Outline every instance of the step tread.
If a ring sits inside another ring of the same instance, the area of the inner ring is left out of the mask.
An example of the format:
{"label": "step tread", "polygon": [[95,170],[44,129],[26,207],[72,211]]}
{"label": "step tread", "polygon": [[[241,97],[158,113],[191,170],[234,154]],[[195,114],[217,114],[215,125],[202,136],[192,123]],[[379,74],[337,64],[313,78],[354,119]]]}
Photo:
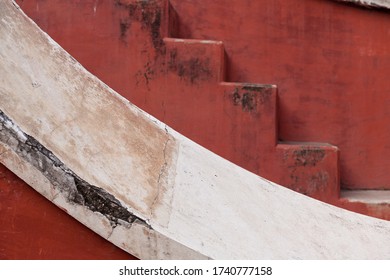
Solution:
{"label": "step tread", "polygon": [[390,190],[343,190],[340,192],[340,196],[342,199],[346,199],[351,202],[360,202],[368,204],[390,204]]}
{"label": "step tread", "polygon": [[185,44],[210,44],[223,45],[223,41],[217,40],[208,40],[200,39],[196,39],[178,38],[166,37],[162,39],[164,40],[164,42],[182,43]]}

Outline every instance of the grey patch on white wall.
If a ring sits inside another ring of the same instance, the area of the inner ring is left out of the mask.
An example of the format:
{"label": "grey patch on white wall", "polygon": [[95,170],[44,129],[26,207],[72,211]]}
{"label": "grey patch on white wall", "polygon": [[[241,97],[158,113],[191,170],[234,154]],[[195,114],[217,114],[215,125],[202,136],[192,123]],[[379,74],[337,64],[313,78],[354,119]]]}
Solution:
{"label": "grey patch on white wall", "polygon": [[114,229],[118,224],[131,224],[135,222],[142,224],[147,227],[151,228],[149,224],[141,218],[136,216],[130,212],[112,195],[101,188],[90,184],[84,180],[72,171],[51,152],[35,139],[21,130],[5,113],[0,110],[0,141],[12,149],[15,153],[33,166],[38,170],[49,180],[52,185],[57,187],[62,194],[67,198],[68,202],[83,206],[94,212],[98,212],[107,218]]}

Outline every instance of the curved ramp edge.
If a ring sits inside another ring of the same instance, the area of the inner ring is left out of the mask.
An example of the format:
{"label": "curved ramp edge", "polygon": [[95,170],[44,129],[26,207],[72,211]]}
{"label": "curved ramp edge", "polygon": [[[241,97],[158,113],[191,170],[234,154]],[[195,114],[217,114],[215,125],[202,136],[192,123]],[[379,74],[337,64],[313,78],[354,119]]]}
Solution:
{"label": "curved ramp edge", "polygon": [[338,1],[343,2],[347,2],[358,5],[370,8],[374,8],[389,9],[390,7],[390,1],[388,0],[335,0]]}
{"label": "curved ramp edge", "polygon": [[359,215],[312,199],[284,188],[255,175],[223,159],[184,137],[124,99],[91,74],[36,26],[12,1],[1,1],[0,6],[0,141],[0,161],[45,197],[100,235],[139,258],[154,259],[322,259],[390,258],[390,222]]}

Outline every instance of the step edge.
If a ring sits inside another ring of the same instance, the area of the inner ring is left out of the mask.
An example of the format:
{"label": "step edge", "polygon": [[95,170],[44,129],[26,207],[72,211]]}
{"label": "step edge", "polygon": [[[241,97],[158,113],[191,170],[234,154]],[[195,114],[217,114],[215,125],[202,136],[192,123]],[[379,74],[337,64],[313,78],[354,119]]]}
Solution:
{"label": "step edge", "polygon": [[343,199],[347,200],[349,202],[359,202],[369,204],[390,204],[390,190],[341,190],[340,193],[340,198]]}

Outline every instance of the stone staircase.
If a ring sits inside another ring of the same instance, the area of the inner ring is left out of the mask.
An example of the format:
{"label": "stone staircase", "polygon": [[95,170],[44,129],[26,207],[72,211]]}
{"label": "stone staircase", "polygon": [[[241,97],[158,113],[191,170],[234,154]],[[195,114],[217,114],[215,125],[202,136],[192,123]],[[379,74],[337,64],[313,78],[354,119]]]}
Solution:
{"label": "stone staircase", "polygon": [[[193,140],[225,158],[259,175],[297,191],[327,202],[334,201],[339,192],[338,148],[327,143],[295,143],[278,141],[278,112],[277,85],[227,82],[225,74],[228,66],[223,42],[218,41],[175,38],[177,23],[176,15],[168,1],[133,2],[119,1],[120,8],[128,12],[127,17],[122,22],[139,22],[128,27],[124,40],[131,41],[130,34],[137,34],[138,39],[144,34],[144,40],[138,40],[140,52],[144,58],[143,68],[138,71],[139,86],[135,91],[137,97],[129,96],[139,106]],[[164,23],[157,29],[158,22]],[[145,94],[138,93],[146,89]]]}
{"label": "stone staircase", "polygon": [[[230,63],[222,41],[198,40],[187,38],[179,38],[177,29],[180,23],[180,17],[171,6],[168,0],[143,1],[139,0],[114,0],[102,2],[98,10],[92,0],[82,7],[74,3],[62,3],[64,11],[76,14],[78,28],[85,26],[93,26],[93,30],[87,28],[78,34],[85,32],[86,43],[96,55],[91,57],[81,51],[77,55],[78,46],[71,41],[72,36],[65,38],[62,29],[69,30],[70,26],[50,26],[41,21],[41,27],[47,30],[49,34],[91,71],[125,97],[141,108],[201,145],[229,160],[265,178],[317,199],[358,212],[390,220],[390,211],[387,203],[379,199],[368,203],[355,194],[344,190],[340,198],[340,187],[339,148],[328,143],[280,141],[278,134],[278,90],[277,85],[238,83],[228,80],[226,73]],[[50,15],[50,3],[46,6],[48,16],[44,17],[32,8],[30,16],[39,23],[39,19],[50,17],[56,22],[56,15]],[[90,14],[93,9],[95,15],[78,19],[77,15]],[[29,8],[25,6],[27,14]]]}

